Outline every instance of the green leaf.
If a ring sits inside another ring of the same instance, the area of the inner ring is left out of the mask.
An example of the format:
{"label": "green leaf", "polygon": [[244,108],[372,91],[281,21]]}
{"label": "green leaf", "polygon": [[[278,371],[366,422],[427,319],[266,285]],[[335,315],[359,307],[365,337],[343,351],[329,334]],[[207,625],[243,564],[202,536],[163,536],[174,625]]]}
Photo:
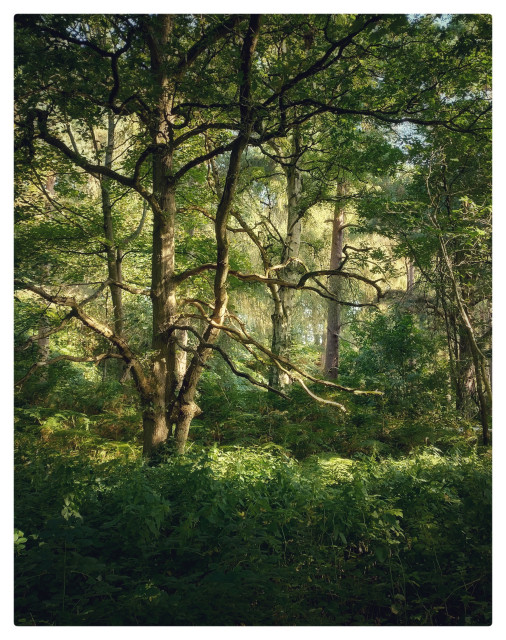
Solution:
{"label": "green leaf", "polygon": [[375,546],[374,551],[374,553],[378,561],[382,563],[386,560],[389,554],[389,548],[383,545],[378,545],[380,546]]}

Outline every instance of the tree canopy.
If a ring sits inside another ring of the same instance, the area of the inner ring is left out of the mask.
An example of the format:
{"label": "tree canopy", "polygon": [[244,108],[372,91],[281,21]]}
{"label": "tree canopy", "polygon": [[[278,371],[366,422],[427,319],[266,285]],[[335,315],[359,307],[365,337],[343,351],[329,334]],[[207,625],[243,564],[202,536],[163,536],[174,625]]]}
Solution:
{"label": "tree canopy", "polygon": [[[385,296],[379,280],[353,267],[348,254],[363,251],[348,245],[345,259],[335,269],[309,268],[299,258],[302,223],[313,206],[332,201],[334,183],[345,180],[371,188],[371,180],[393,174],[410,163],[423,181],[423,169],[446,171],[446,156],[455,165],[463,199],[475,197],[466,175],[472,174],[477,189],[486,190],[486,155],[478,171],[459,166],[462,155],[474,162],[464,148],[488,137],[490,108],[488,17],[478,15],[453,17],[385,15],[214,16],[87,16],[21,15],[16,17],[16,97],[19,240],[17,286],[33,293],[54,308],[68,309],[63,321],[77,319],[108,348],[94,359],[121,358],[133,378],[143,406],[146,453],[174,432],[178,450],[183,451],[191,421],[199,409],[194,400],[202,372],[212,352],[220,355],[234,372],[279,394],[291,380],[308,390],[306,382],[322,382],[289,359],[291,317],[297,291],[307,290],[328,299],[336,298],[321,281],[324,276],[369,285],[378,300]],[[228,304],[234,281],[265,284],[275,304],[272,345],[259,342]],[[223,333],[253,355],[272,364],[268,384],[242,370],[217,342]],[[272,208],[271,191],[285,173],[288,220],[286,233],[261,210]],[[152,329],[136,345],[132,331],[150,300]],[[439,184],[435,196],[428,182],[425,195],[417,198],[417,208],[438,207],[443,196]],[[99,311],[105,294],[113,301],[114,326]],[[130,324],[124,317],[123,295],[147,297],[144,302],[132,301]],[[238,256],[244,243],[229,239],[242,234],[250,240],[247,264]],[[246,196],[260,199],[260,211],[245,213]],[[434,211],[427,224],[439,227]],[[326,381],[325,386],[346,391],[344,387]],[[207,230],[207,219],[215,226],[211,235]]]}
{"label": "tree canopy", "polygon": [[302,625],[461,625],[490,624],[491,305],[491,16],[479,14],[266,14],[84,15],[20,14],[15,17],[15,319],[16,623],[23,625],[226,625],[231,624]]}

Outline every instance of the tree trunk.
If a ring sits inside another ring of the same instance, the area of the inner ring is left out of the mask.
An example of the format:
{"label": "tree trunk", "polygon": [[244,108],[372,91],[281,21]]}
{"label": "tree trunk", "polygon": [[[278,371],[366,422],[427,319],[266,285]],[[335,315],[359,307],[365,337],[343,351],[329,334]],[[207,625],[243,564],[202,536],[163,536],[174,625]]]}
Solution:
{"label": "tree trunk", "polygon": [[153,368],[154,394],[153,409],[155,426],[152,432],[154,438],[150,444],[145,444],[145,454],[165,440],[172,429],[168,408],[175,395],[177,386],[176,365],[176,335],[171,329],[175,319],[177,309],[176,304],[175,284],[173,280],[175,265],[175,223],[176,205],[174,189],[167,186],[166,173],[172,163],[172,158],[167,154],[153,158],[155,192],[162,212],[153,211],[152,294],[153,328],[152,347],[154,354]]}
{"label": "tree trunk", "polygon": [[[50,351],[49,338],[46,334],[50,327],[50,323],[46,311],[40,316],[38,324],[38,335],[37,344],[38,352],[37,356],[39,362],[44,363],[49,359]],[[54,189],[56,181],[56,174],[50,174],[46,180],[45,188],[48,195],[52,198],[56,197]],[[41,269],[41,274],[44,280],[49,280],[51,269],[49,264],[44,264]],[[43,366],[40,373],[40,379],[47,382],[48,376],[48,371],[47,367]],[[51,202],[47,201],[45,207],[48,213],[52,207]]]}
{"label": "tree trunk", "polygon": [[197,386],[206,362],[211,355],[213,349],[208,346],[217,340],[226,315],[228,302],[227,283],[229,268],[229,244],[227,226],[230,210],[237,185],[241,158],[250,137],[252,125],[251,115],[252,111],[251,98],[251,72],[253,57],[258,39],[261,19],[259,15],[251,15],[241,54],[239,98],[241,119],[241,131],[236,139],[231,151],[227,173],[223,190],[216,214],[215,225],[215,232],[217,252],[216,259],[217,266],[214,281],[214,309],[210,323],[203,334],[203,342],[199,344],[184,377],[175,407],[178,412],[175,431],[176,450],[180,454],[184,452],[191,422],[199,410],[195,402]]}
{"label": "tree trunk", "polygon": [[[44,311],[39,320],[38,327],[37,350],[38,352],[37,357],[38,363],[45,363],[49,358],[50,353],[49,338],[46,334],[50,327],[50,324],[46,314]],[[48,372],[47,367],[43,366],[40,373],[40,379],[43,381],[47,381],[48,377]]]}
{"label": "tree trunk", "polygon": [[152,407],[146,407],[144,415],[144,454],[149,456],[150,452],[166,440],[171,428],[171,417],[168,409],[174,396],[176,384],[175,372],[176,364],[176,338],[171,329],[176,313],[176,299],[174,278],[175,262],[175,232],[176,204],[175,187],[170,180],[173,163],[173,149],[171,145],[172,101],[165,63],[165,50],[172,27],[172,16],[165,15],[148,26],[152,71],[159,89],[158,108],[151,125],[152,144],[159,145],[159,151],[153,155],[153,193],[157,206],[153,207],[152,264],[151,300],[152,306],[153,392]]}
{"label": "tree trunk", "polygon": [[414,263],[412,259],[408,258],[406,262],[407,282],[407,286],[406,290],[408,293],[411,292],[414,286],[415,274],[414,267]]}
{"label": "tree trunk", "polygon": [[[102,176],[101,183],[101,188],[104,234],[106,242],[106,252],[108,272],[108,277],[115,282],[121,282],[121,254],[115,245],[115,238],[112,214],[112,207],[110,193],[110,179]],[[113,306],[114,328],[116,335],[121,336],[123,333],[123,314],[122,289],[112,282],[110,286],[111,297]],[[107,168],[112,169],[114,147],[115,143],[115,125],[113,112],[108,112],[107,143],[104,163]]]}
{"label": "tree trunk", "polygon": [[452,263],[446,249],[444,239],[440,236],[439,240],[442,253],[447,269],[456,305],[462,325],[462,329],[466,333],[469,347],[475,371],[476,387],[479,400],[483,444],[488,444],[489,440],[489,421],[491,416],[492,402],[491,388],[486,369],[486,358],[480,349],[476,341],[475,333],[461,293],[460,287],[454,272]]}
{"label": "tree trunk", "polygon": [[[300,202],[302,190],[301,174],[297,166],[297,160],[300,149],[300,135],[296,128],[292,138],[291,150],[292,162],[285,170],[287,185],[287,229],[281,261],[282,265],[299,257],[301,240],[302,216],[300,209]],[[273,354],[289,358],[292,318],[295,299],[295,289],[279,287],[274,312],[271,317],[273,330],[272,335],[271,350]],[[275,388],[282,389],[288,386],[290,382],[287,375],[274,366],[270,368],[269,384]],[[280,271],[281,278],[290,281],[295,281],[297,277],[297,264],[293,261]]]}
{"label": "tree trunk", "polygon": [[175,408],[177,412],[175,432],[176,449],[177,453],[182,454],[185,448],[191,422],[195,415],[199,412],[199,408],[195,401],[197,386],[206,362],[212,354],[212,349],[206,346],[215,342],[220,332],[219,328],[223,323],[227,309],[228,297],[226,286],[229,268],[229,244],[226,226],[232,201],[236,188],[239,171],[240,159],[245,148],[247,139],[239,138],[237,144],[232,151],[226,180],[216,217],[215,230],[217,245],[217,267],[214,284],[215,302],[211,322],[206,329],[203,336],[203,343],[198,346],[184,377]]}
{"label": "tree trunk", "polygon": [[[290,331],[289,317],[286,313],[286,308],[279,299],[275,304],[275,312],[271,315],[273,330],[272,335],[271,350],[273,354],[277,355],[286,356],[289,349],[288,339]],[[286,374],[273,365],[270,369],[269,385],[277,389],[282,389],[289,385],[289,380]]]}
{"label": "tree trunk", "polygon": [[477,391],[476,378],[470,346],[469,342],[468,333],[462,325],[456,326],[457,348],[457,356],[455,360],[456,376],[456,409],[465,415],[469,414],[473,396],[476,398]]}
{"label": "tree trunk", "polygon": [[[336,300],[328,300],[327,328],[327,333],[324,368],[325,375],[333,380],[337,379],[339,370],[339,359],[341,324],[341,304]],[[338,200],[335,207],[333,221],[330,263],[330,269],[337,269],[341,263],[343,258],[343,245],[345,218],[345,208],[343,203],[339,201],[339,196],[345,196],[347,192],[347,188],[346,183],[342,182],[337,185],[337,192]],[[329,276],[329,291],[339,300],[342,296],[342,278],[338,276]]]}

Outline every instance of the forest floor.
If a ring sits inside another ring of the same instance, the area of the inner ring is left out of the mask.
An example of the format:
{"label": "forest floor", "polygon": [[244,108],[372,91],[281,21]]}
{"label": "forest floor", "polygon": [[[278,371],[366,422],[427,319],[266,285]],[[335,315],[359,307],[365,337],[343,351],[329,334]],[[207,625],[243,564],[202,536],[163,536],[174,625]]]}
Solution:
{"label": "forest floor", "polygon": [[[241,432],[242,443],[216,434],[216,425],[197,424],[189,451],[179,458],[166,452],[148,463],[142,460],[140,446],[128,436],[128,418],[124,416],[125,432],[116,432],[102,414],[99,422],[83,413],[26,407],[16,410],[15,451],[16,625],[487,625],[491,623],[491,451],[465,435],[454,435],[446,446],[422,444],[396,452],[387,438],[359,451],[317,450],[322,442],[302,449],[259,437],[256,445]],[[262,423],[278,417],[279,412],[263,415]]]}

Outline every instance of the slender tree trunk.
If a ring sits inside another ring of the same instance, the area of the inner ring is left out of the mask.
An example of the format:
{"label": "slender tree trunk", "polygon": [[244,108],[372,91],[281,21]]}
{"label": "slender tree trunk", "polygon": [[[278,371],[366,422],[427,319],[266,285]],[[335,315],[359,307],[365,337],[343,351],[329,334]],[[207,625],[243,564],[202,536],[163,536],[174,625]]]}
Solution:
{"label": "slender tree trunk", "polygon": [[[326,348],[325,353],[324,371],[327,376],[332,379],[337,379],[339,370],[339,359],[341,328],[341,304],[336,300],[329,300],[328,303]],[[332,238],[330,262],[330,269],[337,269],[341,263],[343,258],[343,245],[345,218],[345,208],[343,203],[339,201],[339,196],[345,196],[347,192],[347,187],[344,182],[340,182],[337,187],[337,194],[338,198],[334,212],[332,232]],[[329,291],[338,299],[342,298],[342,279],[338,276],[329,276]]]}
{"label": "slender tree trunk", "polygon": [[[282,264],[299,257],[301,240],[302,218],[300,207],[302,188],[301,174],[297,166],[297,160],[300,149],[300,135],[296,128],[292,138],[291,152],[292,162],[285,170],[287,185],[287,229],[282,257]],[[272,316],[272,335],[271,350],[274,354],[285,357],[289,357],[291,331],[293,310],[295,301],[295,289],[280,287],[278,291],[277,299],[274,300],[275,306]],[[286,374],[280,371],[276,366],[270,368],[269,383],[273,387],[281,389],[285,388],[290,382]],[[280,273],[282,278],[289,281],[297,280],[297,265],[292,260]]]}
{"label": "slender tree trunk", "polygon": [[490,384],[486,370],[486,359],[484,355],[481,351],[476,341],[474,330],[462,296],[459,284],[455,276],[452,263],[446,249],[444,239],[440,237],[440,245],[447,270],[463,330],[467,335],[469,347],[475,371],[476,387],[479,401],[483,443],[488,445],[489,437],[489,423],[492,405],[492,397]]}
{"label": "slender tree trunk", "polygon": [[464,414],[468,414],[473,394],[477,393],[476,382],[476,375],[469,343],[468,331],[461,325],[456,326],[457,344],[457,350],[458,356],[456,360],[456,381],[457,387],[456,408]]}
{"label": "slender tree trunk", "polygon": [[[103,222],[106,244],[106,250],[108,273],[108,277],[115,282],[121,282],[121,252],[116,248],[114,228],[112,216],[112,207],[110,193],[110,180],[102,176],[101,183],[102,208],[103,214]],[[122,289],[112,282],[110,286],[111,298],[113,306],[114,328],[116,335],[122,336],[124,328],[123,325],[123,314]],[[108,112],[107,143],[105,157],[105,167],[112,169],[113,157],[115,141],[115,125],[113,112]]]}
{"label": "slender tree trunk", "polygon": [[214,308],[211,320],[203,335],[203,343],[199,344],[184,377],[176,404],[177,416],[175,432],[176,449],[179,454],[184,452],[191,422],[199,410],[195,402],[197,386],[206,362],[212,354],[212,349],[208,345],[214,343],[218,337],[227,312],[228,296],[226,287],[229,269],[229,244],[227,226],[230,210],[238,181],[241,157],[247,145],[252,128],[251,113],[251,74],[253,55],[257,44],[261,20],[259,15],[251,15],[248,30],[244,39],[241,55],[241,60],[239,96],[241,119],[241,132],[237,138],[231,152],[226,179],[216,215],[215,224],[215,232],[217,252],[217,266],[214,282]]}
{"label": "slender tree trunk", "polygon": [[229,268],[229,244],[226,226],[232,201],[237,183],[239,171],[240,159],[245,148],[247,140],[239,139],[231,154],[227,178],[216,216],[215,231],[217,246],[217,268],[214,285],[215,303],[210,325],[206,329],[203,336],[204,344],[199,345],[186,372],[177,401],[177,415],[175,432],[176,450],[180,454],[184,452],[191,422],[199,410],[199,406],[194,402],[198,383],[205,365],[212,353],[212,349],[204,345],[216,342],[225,317],[228,301],[226,286]]}
{"label": "slender tree trunk", "polygon": [[449,359],[451,381],[455,394],[455,407],[458,412],[465,414],[468,412],[469,404],[469,385],[466,385],[466,380],[472,372],[471,360],[468,345],[466,332],[463,331],[454,308],[448,308],[454,304],[448,296],[441,274],[440,293],[441,297],[441,301],[444,313]]}
{"label": "slender tree trunk", "polygon": [[455,404],[456,410],[462,413],[465,413],[467,404],[466,399],[466,390],[464,382],[463,365],[464,355],[466,351],[465,334],[463,334],[461,327],[459,327],[455,313],[452,311],[450,318],[451,323],[452,337],[454,346],[455,364]]}
{"label": "slender tree trunk", "polygon": [[183,381],[187,366],[187,353],[185,350],[188,344],[188,334],[186,330],[181,330],[176,332],[178,347],[176,354],[175,372],[176,376],[175,392],[179,392]]}
{"label": "slender tree trunk", "polygon": [[[451,324],[451,319],[449,316],[444,299],[444,293],[441,297],[443,308],[445,323],[450,373],[450,389],[452,386],[455,391],[455,399],[456,409],[459,410],[459,389],[458,385],[457,362],[458,360],[457,345],[453,338],[453,328]],[[448,398],[451,400],[451,393]]]}
{"label": "slender tree trunk", "polygon": [[407,286],[406,291],[411,292],[414,286],[415,276],[415,268],[414,263],[412,259],[408,258],[406,263],[407,281]]}
{"label": "slender tree trunk", "polygon": [[[49,359],[50,351],[49,338],[46,334],[50,326],[46,313],[44,312],[39,319],[38,328],[37,350],[38,352],[37,357],[38,363],[45,363]],[[48,367],[42,366],[40,374],[40,379],[43,381],[47,381],[48,377]]]}
{"label": "slender tree trunk", "polygon": [[[49,336],[45,335],[50,327],[49,320],[45,311],[40,317],[38,324],[38,337],[37,342],[38,354],[37,354],[39,362],[46,362],[49,358],[50,353]],[[51,198],[54,198],[55,194],[54,188],[56,181],[56,174],[50,174],[47,178],[45,186],[46,191]],[[41,269],[43,278],[45,279],[49,279],[51,269],[49,264],[44,264]],[[48,378],[48,368],[44,366],[41,370],[40,375],[40,379],[45,382]],[[49,201],[46,204],[46,211],[48,211],[53,207]]]}

